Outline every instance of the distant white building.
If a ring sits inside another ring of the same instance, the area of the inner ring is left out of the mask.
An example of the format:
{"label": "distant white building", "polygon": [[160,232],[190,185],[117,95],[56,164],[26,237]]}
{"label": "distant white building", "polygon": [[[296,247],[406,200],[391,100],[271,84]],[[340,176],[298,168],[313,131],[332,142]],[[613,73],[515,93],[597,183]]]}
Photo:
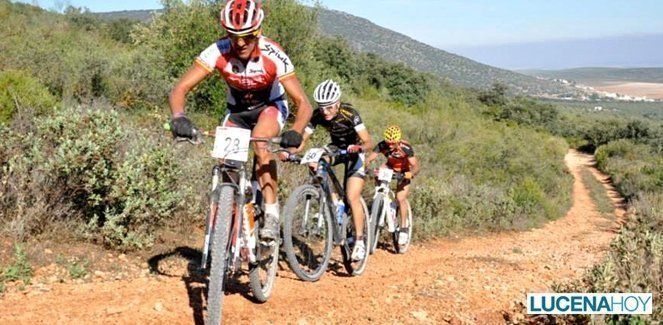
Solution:
{"label": "distant white building", "polygon": [[603,109],[603,107],[601,106],[595,106],[594,109],[594,111],[602,111]]}

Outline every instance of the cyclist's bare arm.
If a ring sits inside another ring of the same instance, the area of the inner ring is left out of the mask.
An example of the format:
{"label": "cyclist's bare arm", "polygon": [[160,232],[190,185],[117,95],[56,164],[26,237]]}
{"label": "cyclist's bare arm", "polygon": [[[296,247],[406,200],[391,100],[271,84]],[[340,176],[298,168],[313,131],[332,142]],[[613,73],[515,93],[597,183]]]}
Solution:
{"label": "cyclist's bare arm", "polygon": [[297,113],[296,118],[293,124],[292,129],[302,134],[312,115],[312,108],[307,98],[297,77],[293,74],[281,80],[280,81],[284,88],[288,96],[292,101],[295,107],[297,107]]}
{"label": "cyclist's bare arm", "polygon": [[411,171],[414,176],[415,176],[419,173],[420,169],[420,166],[417,157],[413,156],[408,158],[408,162],[410,163],[411,167]]}
{"label": "cyclist's bare arm", "polygon": [[371,152],[373,148],[373,144],[372,139],[369,133],[366,129],[357,132],[358,135],[361,140],[362,144],[363,151],[366,152]]}
{"label": "cyclist's bare arm", "polygon": [[174,115],[184,113],[184,108],[186,100],[186,94],[194,87],[207,77],[211,73],[195,63],[180,79],[176,84],[172,90],[169,97],[169,102],[172,114]]}
{"label": "cyclist's bare arm", "polygon": [[366,159],[366,165],[368,166],[376,159],[378,155],[379,154],[374,151],[371,151]]}

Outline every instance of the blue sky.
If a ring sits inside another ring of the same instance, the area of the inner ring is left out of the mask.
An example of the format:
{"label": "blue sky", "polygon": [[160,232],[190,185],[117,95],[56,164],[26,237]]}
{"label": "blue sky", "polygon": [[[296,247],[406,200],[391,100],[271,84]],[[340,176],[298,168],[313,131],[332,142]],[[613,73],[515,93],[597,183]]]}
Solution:
{"label": "blue sky", "polygon": [[[386,0],[374,1],[334,0],[322,0],[323,5],[329,8],[344,11],[370,20],[377,24],[397,31],[434,46],[444,48],[454,48],[561,39],[591,38],[635,34],[663,33],[663,20],[661,16],[663,9],[663,1],[653,0],[616,1],[612,0],[559,0],[551,1],[529,0],[476,0],[472,1],[450,0]],[[161,6],[158,0],[111,1],[97,0],[28,0],[22,2],[37,3],[46,9],[56,9],[67,4],[82,7],[86,7],[95,12],[157,8]]]}

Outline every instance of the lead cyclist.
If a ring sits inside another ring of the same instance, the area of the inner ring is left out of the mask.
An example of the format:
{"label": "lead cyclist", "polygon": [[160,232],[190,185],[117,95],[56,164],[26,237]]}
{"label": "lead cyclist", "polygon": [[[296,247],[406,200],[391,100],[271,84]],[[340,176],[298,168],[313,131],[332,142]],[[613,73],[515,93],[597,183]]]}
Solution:
{"label": "lead cyclist", "polygon": [[[286,93],[298,110],[292,129],[283,133],[281,146],[292,148],[299,147],[302,141],[302,134],[312,115],[312,109],[297,77],[292,63],[279,44],[262,35],[261,25],[264,17],[261,1],[251,0],[229,0],[220,13],[220,23],[227,35],[210,45],[200,53],[190,68],[179,80],[170,93],[169,102],[172,114],[171,124],[173,136],[191,138],[194,134],[192,122],[186,117],[184,108],[187,94],[197,85],[212,74],[216,69],[227,83],[227,113],[221,125],[250,129],[252,137],[275,137],[282,131],[289,111]],[[265,204],[265,221],[260,233],[261,238],[269,240],[277,239],[279,235],[279,206],[277,200],[277,171],[275,157],[268,149],[266,143],[254,143],[254,151],[257,158],[257,174]]]}

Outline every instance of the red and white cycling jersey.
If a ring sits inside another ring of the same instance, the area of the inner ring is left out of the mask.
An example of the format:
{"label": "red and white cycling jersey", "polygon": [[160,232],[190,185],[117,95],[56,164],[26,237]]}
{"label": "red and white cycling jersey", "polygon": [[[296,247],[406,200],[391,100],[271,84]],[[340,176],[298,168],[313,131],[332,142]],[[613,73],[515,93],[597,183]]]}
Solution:
{"label": "red and white cycling jersey", "polygon": [[284,101],[285,90],[279,81],[295,74],[294,73],[294,66],[281,47],[275,42],[263,36],[259,36],[257,46],[245,66],[231,48],[231,40],[227,37],[219,40],[207,48],[197,57],[195,62],[202,67],[211,72],[215,69],[219,71],[228,85],[228,94],[227,99],[231,112],[239,112],[259,108],[271,103]]}

